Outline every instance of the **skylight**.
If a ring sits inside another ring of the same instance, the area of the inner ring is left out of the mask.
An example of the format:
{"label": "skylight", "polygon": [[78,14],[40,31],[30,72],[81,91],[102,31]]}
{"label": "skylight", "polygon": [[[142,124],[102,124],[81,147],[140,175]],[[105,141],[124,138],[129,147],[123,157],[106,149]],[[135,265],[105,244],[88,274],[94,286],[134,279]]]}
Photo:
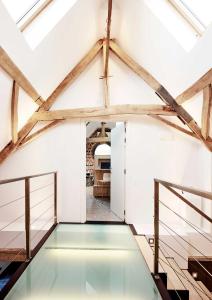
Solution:
{"label": "skylight", "polygon": [[212,1],[210,0],[168,0],[175,8],[178,12],[190,25],[195,30],[197,34],[201,35],[210,24],[212,20]]}
{"label": "skylight", "polygon": [[212,21],[212,1],[210,0],[180,0],[188,10],[190,10],[193,15],[202,26],[206,29],[207,25],[208,27]]}
{"label": "skylight", "polygon": [[14,0],[1,0],[7,9],[12,18],[22,32],[26,40],[31,48],[35,49],[44,38],[48,34],[67,12],[78,0]]}
{"label": "skylight", "polygon": [[41,7],[43,7],[44,4],[48,4],[52,1],[46,0],[2,0],[2,1],[13,19],[19,28]]}
{"label": "skylight", "polygon": [[166,28],[175,38],[181,45],[186,51],[190,51],[193,47],[197,41],[199,37],[203,34],[212,21],[212,0],[145,0],[145,3],[160,20]]}

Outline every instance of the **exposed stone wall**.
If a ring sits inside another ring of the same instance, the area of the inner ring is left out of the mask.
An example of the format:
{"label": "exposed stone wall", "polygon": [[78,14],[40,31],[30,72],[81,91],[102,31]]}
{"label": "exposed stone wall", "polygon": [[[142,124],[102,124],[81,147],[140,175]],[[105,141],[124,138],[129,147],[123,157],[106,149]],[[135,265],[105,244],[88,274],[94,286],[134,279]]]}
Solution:
{"label": "exposed stone wall", "polygon": [[92,175],[93,175],[94,165],[94,157],[93,148],[95,145],[95,143],[87,143],[86,148],[86,170],[87,174],[88,172]]}

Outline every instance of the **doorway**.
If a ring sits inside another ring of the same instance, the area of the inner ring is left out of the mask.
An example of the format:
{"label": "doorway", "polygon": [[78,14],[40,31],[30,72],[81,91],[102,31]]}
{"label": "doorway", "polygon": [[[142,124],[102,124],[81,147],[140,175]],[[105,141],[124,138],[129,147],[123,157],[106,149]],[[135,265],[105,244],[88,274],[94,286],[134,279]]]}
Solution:
{"label": "doorway", "polygon": [[115,123],[115,122],[90,122],[86,124],[86,221],[124,222],[125,186],[125,124],[122,122]]}

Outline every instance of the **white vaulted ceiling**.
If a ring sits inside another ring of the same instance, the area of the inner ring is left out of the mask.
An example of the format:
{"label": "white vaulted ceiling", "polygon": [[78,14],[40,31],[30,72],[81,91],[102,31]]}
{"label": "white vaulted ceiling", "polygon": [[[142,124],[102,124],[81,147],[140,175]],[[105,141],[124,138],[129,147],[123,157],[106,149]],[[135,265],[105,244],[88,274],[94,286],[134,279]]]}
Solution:
{"label": "white vaulted ceiling", "polygon": [[[70,0],[66,12],[36,47],[32,50],[24,37],[0,0],[0,44],[3,48],[40,94],[44,100],[50,95],[72,69],[91,48],[97,40],[106,36],[106,25],[108,4],[108,0],[79,0],[74,3]],[[190,52],[186,51],[161,21],[145,0],[113,0],[111,35],[132,58],[145,68],[175,97],[196,81],[212,67],[212,45],[211,41],[212,33],[212,25],[209,26],[202,37],[198,40]],[[115,56],[111,53],[109,63],[109,93],[111,105],[126,104],[161,104],[161,100],[156,95],[154,91]],[[95,59],[72,85],[60,94],[52,109],[78,108],[85,107],[101,107],[103,103],[103,86],[101,78],[103,71],[102,55],[100,54]],[[3,91],[1,87],[9,80],[5,77],[0,89],[1,97],[4,101],[1,111],[8,123],[1,126],[7,128],[3,143],[5,145],[10,139],[9,121],[10,117],[10,92]],[[21,92],[19,129],[37,107],[29,100],[23,92]],[[202,94],[198,94],[194,106],[189,100],[185,105],[187,110],[194,116],[198,123],[200,123],[201,103]],[[67,0],[59,0],[59,4]]]}
{"label": "white vaulted ceiling", "polygon": [[[49,95],[62,80],[70,70],[87,52],[98,39],[106,36],[107,0],[81,0],[75,1],[59,0],[55,0],[55,8],[63,3],[70,3],[67,5],[62,5],[63,9],[60,17],[48,33],[37,46],[34,50],[29,47],[25,39],[24,35],[20,32],[1,1],[0,2],[0,37],[1,45],[13,60],[37,89],[44,99]],[[184,50],[167,28],[155,14],[144,0],[113,0],[112,24],[111,29],[111,38],[116,38],[123,48],[163,84],[174,96],[178,94],[199,78],[211,68],[212,62],[211,56],[212,46],[211,42],[212,29],[212,25],[210,25],[204,35],[195,45],[192,50],[188,52]],[[34,31],[41,32],[38,18],[26,35],[30,35]],[[114,70],[112,77],[118,76],[118,71]],[[201,59],[201,63],[196,64],[197,57]],[[134,85],[132,90],[137,91]],[[50,17],[53,19],[54,14]],[[40,22],[43,22],[42,17]],[[46,17],[48,20],[48,13]]]}

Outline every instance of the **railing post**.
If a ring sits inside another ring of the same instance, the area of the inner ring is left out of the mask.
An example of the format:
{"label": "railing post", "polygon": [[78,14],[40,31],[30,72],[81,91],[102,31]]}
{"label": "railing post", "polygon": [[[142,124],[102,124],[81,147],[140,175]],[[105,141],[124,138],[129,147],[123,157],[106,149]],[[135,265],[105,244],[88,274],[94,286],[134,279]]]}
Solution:
{"label": "railing post", "polygon": [[29,178],[25,178],[25,226],[26,244],[26,256],[27,260],[30,260],[31,256],[31,246],[30,229],[30,180]]}
{"label": "railing post", "polygon": [[158,183],[155,179],[154,182],[154,275],[157,275],[159,271],[159,181]]}
{"label": "railing post", "polygon": [[57,172],[55,172],[54,175],[54,223],[56,226],[57,222]]}

